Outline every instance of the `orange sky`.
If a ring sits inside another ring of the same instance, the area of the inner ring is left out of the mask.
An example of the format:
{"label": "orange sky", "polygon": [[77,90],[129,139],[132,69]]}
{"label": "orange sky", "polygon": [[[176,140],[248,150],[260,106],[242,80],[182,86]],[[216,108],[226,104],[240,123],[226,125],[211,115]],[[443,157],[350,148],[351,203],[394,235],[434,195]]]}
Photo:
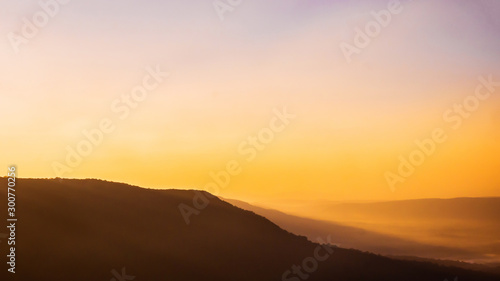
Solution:
{"label": "orange sky", "polygon": [[[56,177],[54,162],[66,165],[67,146],[74,148],[86,138],[81,131],[97,129],[104,118],[109,118],[116,128],[75,167],[62,176],[76,178],[98,178],[157,188],[203,188],[211,180],[209,172],[224,170],[228,161],[237,160],[242,170],[219,195],[251,201],[275,199],[384,200],[435,197],[500,196],[498,169],[500,165],[500,87],[472,113],[456,131],[442,118],[445,112],[475,92],[480,75],[500,82],[498,28],[480,20],[481,14],[466,15],[470,4],[428,3],[410,3],[352,63],[347,63],[339,47],[340,42],[352,40],[355,28],[371,20],[370,11],[386,8],[385,0],[351,6],[341,1],[329,4],[314,0],[306,9],[296,1],[278,1],[271,6],[258,2],[239,7],[221,23],[210,4],[191,11],[183,3],[175,8],[185,11],[185,17],[179,17],[171,6],[121,7],[117,12],[111,7],[101,7],[104,16],[91,21],[95,12],[91,3],[76,3],[63,11],[16,55],[7,41],[1,43],[0,124],[0,167],[17,164],[20,177]],[[430,137],[436,128],[442,128],[448,137],[405,182],[392,191],[384,176],[387,171],[397,172],[400,154],[407,158],[416,148],[415,141]],[[295,116],[252,161],[237,151],[241,143],[268,127],[275,115],[272,110],[285,108]],[[145,67],[157,67],[170,74],[123,118],[112,107],[113,102],[143,83],[149,73]],[[21,23],[18,17],[9,16],[1,30],[5,33],[18,30]],[[29,11],[29,4],[17,4],[12,10]]]}

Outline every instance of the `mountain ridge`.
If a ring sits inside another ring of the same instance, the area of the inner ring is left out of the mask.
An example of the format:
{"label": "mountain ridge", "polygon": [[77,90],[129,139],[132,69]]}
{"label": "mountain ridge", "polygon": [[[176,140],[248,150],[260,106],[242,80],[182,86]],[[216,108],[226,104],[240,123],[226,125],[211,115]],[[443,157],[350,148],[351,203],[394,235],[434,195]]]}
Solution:
{"label": "mountain ridge", "polygon": [[[17,235],[17,258],[18,266],[15,280],[110,280],[114,274],[125,268],[128,275],[137,276],[137,280],[295,280],[300,279],[298,275],[289,275],[283,278],[283,274],[313,255],[318,244],[284,230],[267,219],[252,212],[243,210],[215,197],[210,197],[210,204],[190,225],[186,225],[178,209],[178,205],[192,201],[194,192],[186,190],[158,190],[98,180],[32,179],[18,179],[16,187],[18,224]],[[335,248],[330,257],[319,264],[316,270],[308,275],[308,280],[330,280],[335,277],[345,280],[434,280],[439,281],[459,275],[461,280],[499,280],[496,275],[425,263],[400,261],[360,251]],[[7,189],[0,189],[0,197],[5,198]],[[6,179],[0,179],[0,184],[6,186]],[[1,213],[0,219],[6,219],[6,213]],[[1,243],[2,252],[6,244]]]}

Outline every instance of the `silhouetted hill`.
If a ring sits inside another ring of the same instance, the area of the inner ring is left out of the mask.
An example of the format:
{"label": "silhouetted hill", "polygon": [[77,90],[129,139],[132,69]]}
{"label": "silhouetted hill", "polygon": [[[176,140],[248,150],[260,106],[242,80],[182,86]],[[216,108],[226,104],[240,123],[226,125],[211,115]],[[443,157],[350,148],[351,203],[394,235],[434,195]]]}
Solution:
{"label": "silhouetted hill", "polygon": [[477,271],[481,271],[488,272],[496,274],[500,274],[500,264],[495,263],[487,264],[478,264],[462,262],[458,261],[446,260],[428,259],[419,257],[409,256],[396,256],[392,258],[403,260],[420,261],[435,263],[446,266],[458,267]]}
{"label": "silhouetted hill", "polygon": [[[127,275],[135,276],[134,281],[181,280],[246,280],[251,281],[281,280],[284,272],[313,255],[318,246],[305,238],[288,233],[266,219],[251,212],[242,210],[216,198],[211,199],[210,205],[192,220],[190,226],[186,225],[178,209],[180,203],[191,204],[194,191],[144,189],[128,185],[95,180],[49,180],[19,179],[17,185],[17,248],[16,279],[25,281],[38,280],[104,281],[113,280],[112,270],[119,272],[125,267]],[[391,281],[410,280],[440,281],[458,276],[460,281],[500,280],[498,276],[455,268],[417,262],[395,260],[353,250],[335,249],[331,257],[320,263],[317,271],[311,273],[307,280],[380,280]],[[0,275],[2,280],[11,280],[11,274],[7,275],[5,263],[6,244],[1,242],[2,262],[5,268]],[[0,188],[0,201],[6,202],[6,188]],[[6,222],[6,212],[2,210],[0,220]],[[6,187],[6,178],[1,178],[0,185]],[[297,277],[289,280],[301,280]]]}

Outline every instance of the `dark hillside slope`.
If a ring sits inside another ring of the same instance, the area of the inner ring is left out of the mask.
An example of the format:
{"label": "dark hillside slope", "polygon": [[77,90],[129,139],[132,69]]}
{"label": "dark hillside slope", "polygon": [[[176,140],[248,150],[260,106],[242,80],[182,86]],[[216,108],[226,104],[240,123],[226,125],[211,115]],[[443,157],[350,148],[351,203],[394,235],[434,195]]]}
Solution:
{"label": "dark hillside slope", "polygon": [[[210,205],[197,216],[193,216],[191,225],[186,225],[178,209],[179,203],[192,204],[193,191],[145,189],[128,185],[95,180],[61,180],[19,179],[17,183],[16,199],[17,204],[16,275],[17,280],[60,281],[107,281],[113,279],[112,269],[120,272],[125,266],[127,275],[135,276],[135,281],[171,280],[176,281],[189,280],[220,281],[229,280],[250,281],[281,280],[283,273],[295,264],[301,264],[304,259],[312,256],[317,245],[281,229],[266,219],[251,212],[242,210],[216,198],[212,199]],[[411,261],[398,261],[352,250],[336,249],[328,260],[319,263],[319,269],[312,273],[307,280],[381,280],[390,281],[410,280],[441,281],[459,276],[460,281],[500,280],[493,275]],[[0,178],[0,193],[1,221],[6,222],[6,178]],[[4,268],[0,274],[0,280],[15,280],[6,270],[6,244],[3,239],[0,245],[2,254],[0,258]]]}

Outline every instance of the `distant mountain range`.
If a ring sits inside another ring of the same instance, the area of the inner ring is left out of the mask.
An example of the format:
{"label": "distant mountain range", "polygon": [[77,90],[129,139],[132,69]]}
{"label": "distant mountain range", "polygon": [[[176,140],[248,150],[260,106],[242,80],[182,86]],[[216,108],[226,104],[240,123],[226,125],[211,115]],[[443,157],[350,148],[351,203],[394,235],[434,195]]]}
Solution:
{"label": "distant mountain range", "polygon": [[[381,202],[361,202],[351,203],[321,202],[305,203],[295,202],[293,206],[280,208],[288,214],[296,214],[300,213],[300,217],[314,218],[316,221],[308,221],[307,226],[301,229],[299,224],[291,230],[295,233],[309,236],[311,230],[321,233],[334,231],[336,235],[337,243],[343,241],[344,245],[385,254],[398,255],[417,255],[421,257],[458,260],[477,263],[500,263],[500,220],[498,216],[500,212],[500,198],[491,197],[486,198],[423,199]],[[292,218],[283,219],[275,214],[256,209],[250,209],[261,215],[265,216],[286,229],[281,222],[294,222]]]}
{"label": "distant mountain range", "polygon": [[[213,196],[208,207],[192,220],[191,225],[186,225],[178,209],[179,204],[190,204],[195,191],[146,189],[129,185],[96,180],[36,179],[19,179],[17,183],[17,261],[15,279],[4,269],[0,275],[1,280],[35,280],[108,281],[205,280],[243,280],[254,281],[277,280],[337,280],[434,281],[452,280],[456,277],[461,281],[500,280],[500,276],[492,274],[422,262],[397,260],[355,250],[331,247],[310,242],[304,237],[287,232],[265,218],[249,211],[243,210]],[[7,188],[1,188],[0,200],[5,203]],[[7,253],[7,244],[1,241],[1,253]],[[5,211],[1,211],[0,220],[5,222],[7,218]],[[1,177],[0,186],[7,186],[7,180]],[[2,254],[0,260],[6,265],[6,255]]]}
{"label": "distant mountain range", "polygon": [[229,199],[223,199],[228,202],[243,209],[252,211],[267,218],[271,221],[284,229],[297,234],[306,236],[313,241],[318,237],[322,237],[326,235],[332,235],[332,241],[337,245],[344,248],[353,248],[385,255],[412,255],[426,257],[435,257],[435,255],[471,255],[467,251],[451,248],[438,246],[428,245],[385,234],[369,231],[361,228],[349,226],[327,221],[317,220],[290,215],[279,211],[257,207],[242,201]]}
{"label": "distant mountain range", "polygon": [[[466,260],[487,258],[483,253],[465,249],[461,243],[451,247],[421,243],[389,234],[385,234],[360,228],[329,221],[318,220],[291,215],[275,210],[259,207],[242,201],[231,199],[223,199],[240,208],[251,211],[266,218],[286,230],[296,234],[305,236],[312,241],[319,237],[330,235],[333,243],[344,248],[352,248],[393,257],[398,259],[428,261],[445,265],[452,265],[465,268],[500,273],[500,263],[475,264],[442,260],[447,257],[454,257],[458,260]],[[339,210],[346,206],[353,209],[358,205],[364,209],[368,218],[379,215],[375,210],[368,207],[380,205],[369,203],[343,204],[333,203]],[[442,202],[450,203],[456,200],[458,206],[463,199],[452,199],[448,200],[416,200],[417,203],[428,201],[438,204]],[[472,198],[465,201],[477,201],[479,204],[472,204],[476,207],[485,206],[483,198]],[[401,216],[401,212],[394,215],[386,213],[386,219],[394,219],[394,216]],[[490,198],[486,202],[491,202],[500,201],[500,199]],[[440,216],[436,215],[428,221],[436,220]],[[459,217],[455,217],[452,221],[456,224]],[[410,221],[414,216],[406,213]],[[489,242],[483,240],[478,242],[486,244]],[[481,218],[489,217],[494,218],[490,216],[481,216]],[[400,208],[400,202],[395,206]],[[384,204],[392,205],[388,201]],[[415,201],[402,201],[406,203]],[[492,220],[498,224],[498,220]],[[482,220],[478,218],[478,223]],[[490,251],[495,250],[491,247]],[[494,232],[489,234],[493,236]]]}

